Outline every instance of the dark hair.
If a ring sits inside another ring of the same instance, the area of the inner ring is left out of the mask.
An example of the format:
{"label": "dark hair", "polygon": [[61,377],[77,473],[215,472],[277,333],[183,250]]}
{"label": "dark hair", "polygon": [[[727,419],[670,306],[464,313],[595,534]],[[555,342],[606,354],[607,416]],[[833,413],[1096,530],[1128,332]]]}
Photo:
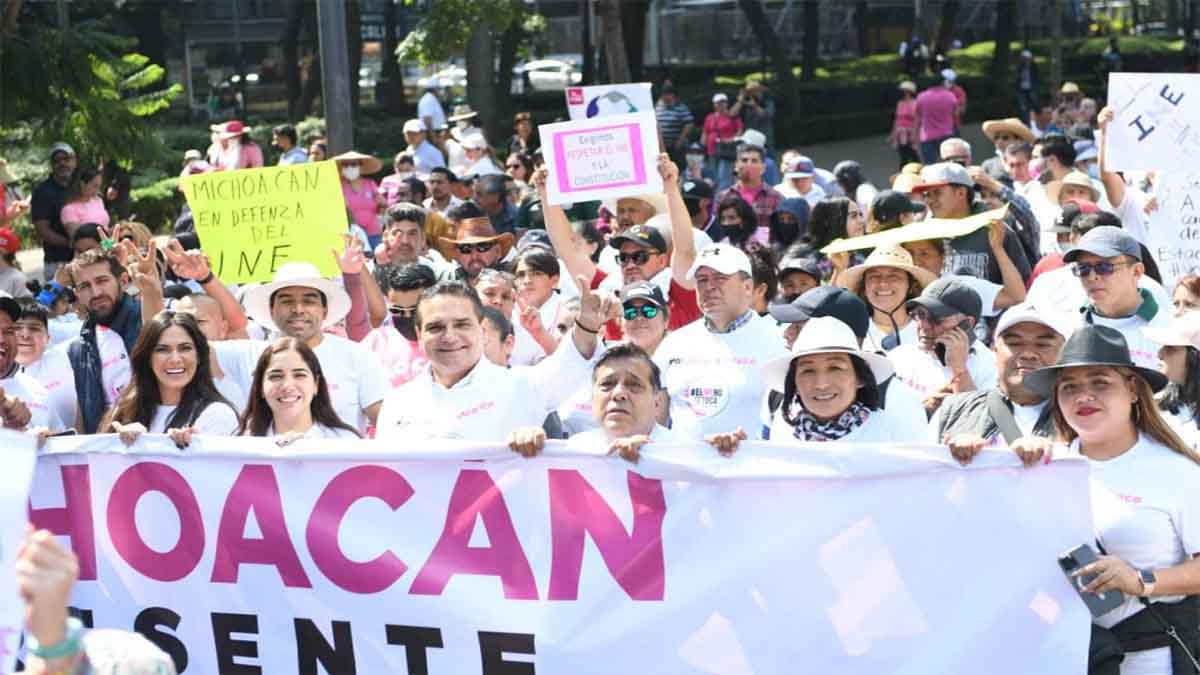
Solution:
{"label": "dark hair", "polygon": [[769,302],[774,299],[777,293],[779,277],[777,271],[777,262],[773,250],[769,247],[757,242],[750,242],[745,249],[751,264],[752,274],[752,282],[755,287],[761,284],[767,284],[767,292],[766,296]]}
{"label": "dark hair", "polygon": [[559,276],[561,272],[558,258],[550,252],[540,247],[530,247],[517,256],[513,269],[516,270],[520,263],[524,262],[526,266],[535,271],[541,272],[549,276]]}
{"label": "dark hair", "polygon": [[102,249],[92,249],[77,256],[71,264],[74,270],[99,264],[107,264],[113,276],[120,280],[126,271],[116,256],[109,251],[105,251]]}
{"label": "dark hair", "polygon": [[655,391],[662,390],[661,373],[660,369],[649,354],[642,348],[631,342],[625,342],[613,346],[605,351],[595,363],[592,370],[592,381],[595,382],[596,374],[601,367],[612,361],[627,360],[642,362],[649,367],[651,375],[651,388]]}
{"label": "dark hair", "polygon": [[1051,134],[1041,138],[1042,152],[1042,158],[1053,157],[1064,167],[1072,167],[1076,160],[1076,152],[1073,145],[1064,135],[1058,134]]}
{"label": "dark hair", "polygon": [[595,243],[600,244],[591,255],[591,260],[597,263],[604,246],[604,239],[594,221],[590,220],[580,220],[572,223],[573,231],[585,241],[589,243]]}
{"label": "dark hair", "polygon": [[414,196],[418,194],[424,196],[428,196],[428,189],[425,183],[421,180],[415,177],[409,176],[411,177],[405,178],[403,182],[407,184]]}
{"label": "dark hair", "polygon": [[320,148],[321,152],[327,156],[328,156],[328,151],[326,142],[321,141],[314,141],[311,145],[312,147],[316,147]]}
{"label": "dark hair", "polygon": [[1120,219],[1109,212],[1099,211],[1094,213],[1079,215],[1072,220],[1070,225],[1072,233],[1077,234],[1081,236],[1096,227],[1105,226],[1114,226],[1118,228],[1122,227]]}
{"label": "dark hair", "polygon": [[511,321],[497,308],[490,306],[483,306],[481,321],[485,323],[490,323],[497,331],[500,335],[501,341],[507,340],[509,336],[513,335],[513,326]]}
{"label": "dark hair", "polygon": [[[310,288],[318,293],[321,301],[322,307],[328,308],[328,300],[326,294],[318,289],[302,285],[304,284],[296,284],[299,286]],[[292,286],[286,286],[273,291],[269,297],[268,308],[272,311],[278,293],[287,288]]]}
{"label": "dark hair", "polygon": [[[784,249],[791,245],[803,234],[808,233],[808,223],[810,212],[807,202],[802,199],[797,199],[794,205],[789,204],[789,208],[779,208],[772,213],[770,222],[769,243],[778,250]],[[788,213],[796,217],[796,223],[783,223],[779,217],[783,213]]]}
{"label": "dark hair", "polygon": [[813,248],[820,250],[836,239],[849,237],[845,227],[849,211],[850,199],[840,196],[824,198],[814,206],[811,212],[808,224]]}
{"label": "dark hair", "polygon": [[1200,427],[1200,377],[1195,377],[1196,373],[1200,372],[1200,352],[1195,347],[1187,346],[1185,360],[1185,372],[1189,374],[1184,384],[1171,383],[1167,386],[1159,402],[1159,406],[1165,411],[1175,415],[1185,411],[1191,415],[1193,423]]}
{"label": "dark hair", "polygon": [[1029,159],[1032,155],[1033,145],[1024,141],[1018,141],[1009,144],[1004,151],[1006,155],[1022,155]]}
{"label": "dark hair", "polygon": [[449,169],[445,167],[436,167],[430,170],[430,175],[437,174],[443,175],[451,184],[459,181],[458,177]]}
{"label": "dark hair", "polygon": [[78,167],[75,171],[71,178],[64,202],[64,204],[75,201],[81,197],[83,185],[95,179],[96,177],[101,175],[101,171],[97,168],[93,167]]}
{"label": "dark hair", "polygon": [[403,163],[414,164],[414,154],[406,151],[401,151],[396,154],[393,161],[393,165],[397,165]]}
{"label": "dark hair", "polygon": [[438,297],[445,296],[462,298],[470,301],[474,309],[474,313],[477,320],[482,320],[484,306],[474,288],[461,280],[442,280],[423,291],[417,305],[414,316],[415,323],[419,328],[422,324],[421,313],[421,305],[426,301]]}
{"label": "dark hair", "polygon": [[48,328],[48,323],[49,315],[46,307],[31,298],[18,299],[21,310],[21,319],[30,318],[36,319],[46,328]]}
{"label": "dark hair", "polygon": [[526,177],[531,176],[534,170],[533,161],[531,157],[525,153],[517,152],[509,155],[508,159],[515,159],[520,162],[526,173]]}
{"label": "dark hair", "polygon": [[506,176],[501,174],[491,174],[478,177],[476,184],[480,192],[490,195],[502,194],[505,192]]}
{"label": "dark hair", "polygon": [[263,389],[267,370],[273,356],[286,351],[296,351],[315,377],[317,389],[310,403],[310,412],[314,423],[330,428],[347,430],[361,437],[357,429],[340,419],[334,409],[319,359],[305,342],[295,338],[285,337],[276,340],[260,355],[255,368],[247,407],[240,420],[237,435],[264,436],[270,431],[274,423],[273,412],[265,400]]}
{"label": "dark hair", "polygon": [[742,143],[737,146],[736,153],[738,157],[748,153],[757,154],[760,160],[765,161],[765,152],[763,148],[757,145]]}
{"label": "dark hair", "polygon": [[456,222],[474,218],[486,217],[481,208],[474,201],[465,201],[450,209],[444,216],[447,220]]}
{"label": "dark hair", "polygon": [[416,223],[420,229],[424,229],[428,213],[424,208],[416,204],[408,202],[400,202],[393,205],[387,209],[386,214],[389,226],[400,221],[408,221]]}
{"label": "dark hair", "polygon": [[[862,384],[857,390],[856,401],[873,410],[878,410],[882,408],[879,386],[875,379],[873,372],[863,359],[853,354],[848,354],[856,375]],[[804,410],[803,403],[795,384],[795,372],[799,358],[795,358],[789,365],[784,385],[783,399],[780,410],[785,421],[793,427],[799,424],[800,420],[799,413],[793,416],[792,411],[796,408]]]}
{"label": "dark hair", "polygon": [[1171,289],[1172,296],[1179,286],[1183,286],[1189,295],[1200,297],[1200,275],[1196,274],[1187,274],[1177,279],[1175,288]]}
{"label": "dark hair", "polygon": [[289,140],[294,147],[298,142],[298,137],[296,129],[292,124],[281,124],[272,128],[272,133],[277,136],[289,139]]}
{"label": "dark hair", "polygon": [[72,234],[70,240],[72,249],[79,240],[90,239],[99,242],[101,241],[101,235],[99,229],[99,225],[95,223],[85,223],[78,226]]}
{"label": "dark hair", "polygon": [[429,288],[437,284],[437,277],[430,267],[422,263],[409,263],[388,268],[386,276],[386,288],[384,292],[388,290],[409,291]]}
{"label": "dark hair", "polygon": [[112,422],[128,423],[137,422],[149,427],[161,402],[160,387],[151,365],[154,351],[169,327],[180,327],[186,332],[196,348],[196,371],[191,381],[184,387],[179,405],[166,421],[166,429],[190,426],[210,404],[224,404],[236,411],[217,389],[212,379],[208,342],[192,315],[167,310],[160,313],[144,325],[129,355],[132,374],[129,384],[105,416],[99,429],[107,431]]}
{"label": "dark hair", "polygon": [[733,229],[723,225],[723,227],[731,243],[740,248],[753,236],[758,226],[757,215],[751,205],[738,196],[734,195],[726,198],[720,202],[717,211],[718,223],[722,213],[728,209],[734,209],[741,223],[741,228]]}

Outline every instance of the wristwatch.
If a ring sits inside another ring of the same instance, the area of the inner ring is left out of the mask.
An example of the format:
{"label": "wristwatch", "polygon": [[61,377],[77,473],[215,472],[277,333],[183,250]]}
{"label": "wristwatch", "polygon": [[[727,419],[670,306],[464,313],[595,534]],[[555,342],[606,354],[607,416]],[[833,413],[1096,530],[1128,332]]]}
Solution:
{"label": "wristwatch", "polygon": [[1145,569],[1139,569],[1138,571],[1140,579],[1143,585],[1143,589],[1139,597],[1150,597],[1154,592],[1157,579],[1153,570]]}

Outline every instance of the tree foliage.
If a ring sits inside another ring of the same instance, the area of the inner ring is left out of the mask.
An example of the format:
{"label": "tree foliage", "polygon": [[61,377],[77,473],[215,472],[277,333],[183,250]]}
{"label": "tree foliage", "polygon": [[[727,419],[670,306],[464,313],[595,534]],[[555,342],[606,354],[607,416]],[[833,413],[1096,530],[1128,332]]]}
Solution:
{"label": "tree foliage", "polygon": [[447,61],[452,57],[462,54],[473,32],[482,27],[498,35],[515,22],[523,24],[532,17],[528,14],[523,0],[440,0],[428,4],[429,8],[416,27],[406,36],[397,49],[397,56],[401,62],[415,60],[425,65]]}
{"label": "tree foliage", "polygon": [[0,128],[29,124],[35,142],[46,144],[64,139],[86,157],[111,159],[128,166],[154,157],[160,149],[156,136],[148,132],[145,119],[166,108],[183,89],[179,84],[163,87],[164,68],[134,51],[136,40],[112,34],[106,21],[81,21],[63,30],[45,26],[0,25]]}

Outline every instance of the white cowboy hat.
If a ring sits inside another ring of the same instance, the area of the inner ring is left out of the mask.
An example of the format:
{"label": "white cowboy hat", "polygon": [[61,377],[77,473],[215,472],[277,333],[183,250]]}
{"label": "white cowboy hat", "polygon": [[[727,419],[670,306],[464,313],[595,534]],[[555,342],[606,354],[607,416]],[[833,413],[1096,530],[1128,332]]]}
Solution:
{"label": "white cowboy hat", "polygon": [[280,328],[275,324],[271,309],[271,299],[276,292],[284,288],[298,286],[312,288],[325,295],[327,306],[327,315],[323,323],[322,328],[334,325],[341,320],[349,313],[351,306],[351,299],[342,286],[330,279],[323,278],[315,265],[305,262],[290,262],[283,265],[276,271],[272,282],[253,288],[244,295],[244,305],[247,316],[263,326]]}
{"label": "white cowboy hat", "polygon": [[803,356],[819,354],[845,354],[863,361],[870,369],[878,385],[894,374],[894,369],[888,358],[872,352],[862,350],[852,328],[840,320],[830,316],[812,318],[806,323],[793,344],[792,350],[789,355],[768,361],[764,366],[763,374],[765,383],[770,390],[783,392],[788,371],[793,361]]}
{"label": "white cowboy hat", "polygon": [[656,215],[668,213],[668,206],[667,199],[665,194],[657,193],[653,194],[629,195],[616,198],[607,199],[603,201],[603,206],[615,217],[617,213],[617,205],[620,200],[630,199],[634,199],[642,201],[650,205],[654,210]]}

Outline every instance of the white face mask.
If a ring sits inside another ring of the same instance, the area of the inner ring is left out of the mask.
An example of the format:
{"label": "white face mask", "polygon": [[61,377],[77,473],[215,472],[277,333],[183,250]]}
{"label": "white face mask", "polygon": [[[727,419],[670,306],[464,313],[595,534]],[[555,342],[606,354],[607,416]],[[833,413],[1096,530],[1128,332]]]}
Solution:
{"label": "white face mask", "polygon": [[341,173],[343,177],[350,181],[357,180],[360,176],[360,167],[356,166],[347,166],[342,169]]}

